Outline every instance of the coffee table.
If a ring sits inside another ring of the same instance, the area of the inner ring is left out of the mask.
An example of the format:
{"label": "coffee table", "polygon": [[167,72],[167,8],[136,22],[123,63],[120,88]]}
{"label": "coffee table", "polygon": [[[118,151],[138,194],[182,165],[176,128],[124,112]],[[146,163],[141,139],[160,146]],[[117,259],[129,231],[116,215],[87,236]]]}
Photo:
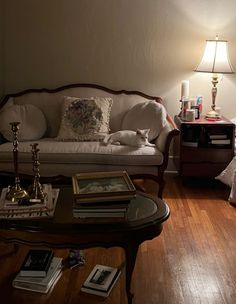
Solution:
{"label": "coffee table", "polygon": [[125,250],[126,266],[126,291],[128,299],[128,303],[131,304],[133,296],[130,290],[131,286],[131,280],[134,267],[139,246],[142,242],[152,239],[160,234],[163,227],[163,223],[169,216],[169,209],[167,204],[162,200],[158,198],[155,199],[143,193],[138,192],[136,198],[131,201],[126,220],[106,218],[88,218],[84,219],[74,218],[72,214],[73,195],[71,186],[61,186],[55,213],[53,218],[40,219],[0,220],[0,241],[17,244],[26,244],[32,246],[44,246],[52,248],[69,248],[84,249],[98,246],[107,248],[115,246],[121,247]]}

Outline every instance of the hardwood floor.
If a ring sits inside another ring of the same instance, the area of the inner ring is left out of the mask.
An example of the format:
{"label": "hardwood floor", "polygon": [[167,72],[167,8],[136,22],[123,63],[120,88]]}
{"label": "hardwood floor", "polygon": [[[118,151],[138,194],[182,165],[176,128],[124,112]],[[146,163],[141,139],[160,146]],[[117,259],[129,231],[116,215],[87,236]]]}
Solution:
{"label": "hardwood floor", "polygon": [[[165,178],[167,182],[164,194],[164,198],[171,210],[171,216],[164,224],[163,233],[152,241],[147,241],[140,246],[132,281],[132,288],[134,295],[133,304],[236,304],[236,209],[228,204],[227,200],[230,190],[218,182],[206,182],[188,181],[184,184],[177,175],[170,175]],[[98,248],[83,251],[87,262],[84,267],[65,271],[57,284],[50,294],[44,295],[13,289],[11,283],[20,266],[29,247],[23,246],[15,253],[11,253],[12,245],[0,244],[0,281],[1,303],[60,304],[68,303],[95,304],[102,303],[123,304],[127,303],[124,285],[124,273],[119,280],[108,299],[104,300],[96,297],[80,293],[81,285],[95,264],[100,263],[115,266],[120,265],[124,258],[123,251],[119,248],[106,249]],[[149,193],[155,193],[155,184],[150,182],[143,185]],[[64,257],[68,252],[64,250],[56,250],[55,255]]]}

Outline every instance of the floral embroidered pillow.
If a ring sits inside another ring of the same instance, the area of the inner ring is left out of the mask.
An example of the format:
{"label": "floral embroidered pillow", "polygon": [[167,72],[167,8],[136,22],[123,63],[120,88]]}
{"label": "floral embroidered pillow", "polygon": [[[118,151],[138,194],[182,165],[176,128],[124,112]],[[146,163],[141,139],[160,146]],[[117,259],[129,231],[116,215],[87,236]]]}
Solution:
{"label": "floral embroidered pillow", "polygon": [[87,98],[65,97],[62,109],[62,119],[57,138],[55,139],[66,141],[66,140],[73,141],[97,141],[103,139],[105,135],[109,133],[109,124],[110,114],[112,103],[112,98],[103,98],[97,97],[91,98]]}

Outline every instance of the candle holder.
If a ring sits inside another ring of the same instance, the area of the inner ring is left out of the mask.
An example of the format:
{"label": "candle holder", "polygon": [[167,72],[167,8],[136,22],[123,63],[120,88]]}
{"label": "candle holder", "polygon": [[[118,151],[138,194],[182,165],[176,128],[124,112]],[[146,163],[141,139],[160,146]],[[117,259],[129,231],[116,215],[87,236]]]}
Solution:
{"label": "candle holder", "polygon": [[31,149],[32,155],[33,167],[34,177],[33,184],[29,187],[28,191],[30,196],[29,201],[32,203],[43,203],[45,199],[46,195],[43,191],[42,186],[40,183],[39,165],[40,165],[38,154],[39,151],[41,151],[37,148],[38,144],[39,143],[33,143],[35,144],[31,144],[32,150]]}
{"label": "candle holder", "polygon": [[19,202],[28,198],[28,194],[27,191],[20,187],[20,180],[18,170],[18,136],[19,126],[20,122],[11,122],[10,125],[11,125],[11,129],[13,133],[13,159],[14,163],[15,179],[15,185],[13,186],[9,186],[8,189],[9,189],[6,195],[6,199],[16,203],[20,203]]}

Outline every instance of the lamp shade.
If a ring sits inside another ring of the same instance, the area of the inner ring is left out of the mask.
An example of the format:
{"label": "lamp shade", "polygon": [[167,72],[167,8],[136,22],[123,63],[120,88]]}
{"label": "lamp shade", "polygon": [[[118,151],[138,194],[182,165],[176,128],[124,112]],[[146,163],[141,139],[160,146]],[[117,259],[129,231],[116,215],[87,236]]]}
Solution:
{"label": "lamp shade", "polygon": [[234,73],[234,71],[231,65],[228,54],[228,42],[225,40],[219,40],[216,36],[216,40],[206,40],[206,44],[204,53],[202,59],[200,63],[195,70],[195,71],[199,72],[218,73],[226,73],[224,74]]}

